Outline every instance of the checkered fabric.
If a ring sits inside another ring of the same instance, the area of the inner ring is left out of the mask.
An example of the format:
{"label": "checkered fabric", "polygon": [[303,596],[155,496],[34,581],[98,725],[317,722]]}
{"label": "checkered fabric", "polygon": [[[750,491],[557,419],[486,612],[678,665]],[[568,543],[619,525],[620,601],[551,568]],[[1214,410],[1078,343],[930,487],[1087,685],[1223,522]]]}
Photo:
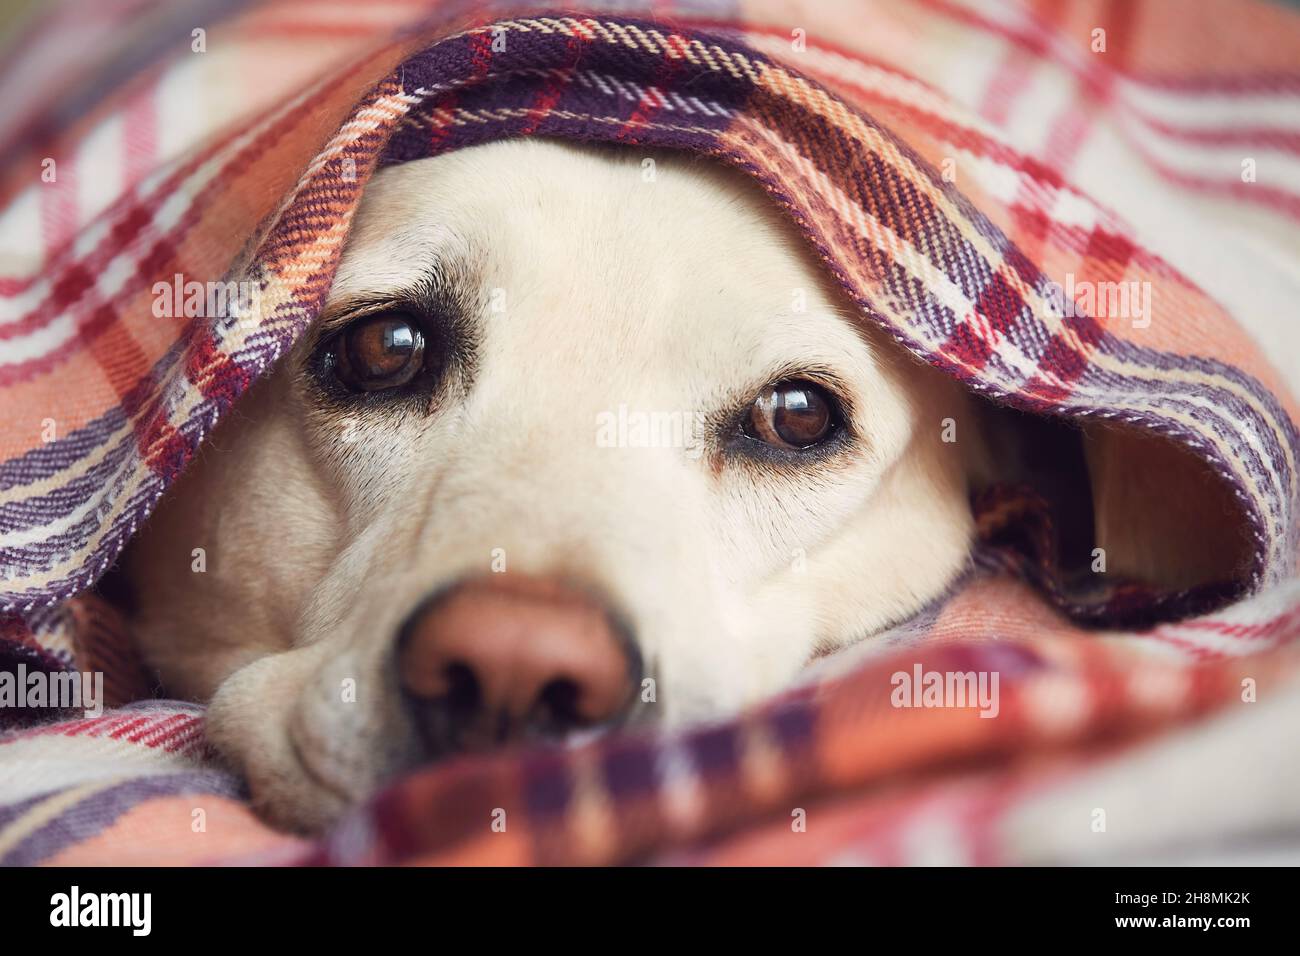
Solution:
{"label": "checkered fabric", "polygon": [[[114,710],[91,720],[62,715],[0,736],[0,860],[11,863],[253,860],[267,862],[993,862],[1107,858],[1300,831],[1297,773],[1273,774],[1246,814],[1223,778],[1298,759],[1279,747],[1297,695],[1297,433],[1290,384],[1299,370],[1294,308],[1300,289],[1300,16],[1263,2],[903,0],[845,5],[709,1],[594,4],[575,14],[500,3],[110,0],[54,7],[10,49],[0,79],[12,109],[0,124],[0,668],[103,670]],[[161,701],[131,646],[129,624],[93,589],[222,415],[319,314],[363,187],[376,168],[502,138],[530,135],[687,150],[740,170],[761,184],[868,322],[981,395],[1026,413],[1073,421],[1101,441],[1117,431],[1175,445],[1201,465],[1228,505],[1195,520],[1226,522],[1250,544],[1238,576],[1171,594],[1105,574],[1081,588],[1060,574],[1053,551],[1054,512],[1033,489],[993,489],[975,502],[982,542],[972,571],[945,601],[865,647],[819,664],[801,687],[727,724],[683,733],[609,738],[569,752],[509,753],[422,770],[378,797],[320,843],[277,835],[255,820],[238,781],[212,765],[202,742],[200,708]],[[998,719],[959,709],[900,709],[891,703],[891,675],[925,669],[1002,675]],[[258,312],[184,321],[154,315],[155,283],[188,280],[257,283]],[[1151,312],[1139,322],[1075,291],[1133,283],[1151,291]],[[1135,807],[1109,829],[1089,826],[1103,807]],[[1172,799],[1157,809],[1128,799],[1134,790]]]}

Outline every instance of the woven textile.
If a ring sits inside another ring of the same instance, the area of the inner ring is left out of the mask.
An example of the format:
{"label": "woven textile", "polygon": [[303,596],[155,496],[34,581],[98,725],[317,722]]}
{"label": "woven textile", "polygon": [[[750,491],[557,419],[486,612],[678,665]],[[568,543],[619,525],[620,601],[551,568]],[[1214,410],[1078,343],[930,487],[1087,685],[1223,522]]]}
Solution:
{"label": "woven textile", "polygon": [[[845,4],[699,2],[595,5],[578,15],[496,3],[120,2],[56,7],[8,55],[0,86],[18,107],[0,126],[0,666],[104,671],[111,710],[97,719],[51,714],[0,736],[0,862],[538,862],[994,862],[1108,858],[1269,833],[1300,836],[1293,772],[1210,835],[1215,802],[1132,813],[1090,844],[1088,812],[1060,795],[1191,790],[1225,773],[1189,756],[1212,747],[1241,772],[1279,760],[1297,694],[1296,467],[1294,308],[1300,284],[1300,16],[1263,3],[1081,2],[1018,4],[954,0]],[[983,396],[1032,415],[1071,420],[1102,440],[1117,432],[1165,443],[1196,462],[1224,505],[1194,519],[1224,524],[1249,544],[1234,576],[1171,593],[1105,574],[1080,587],[1059,569],[1053,543],[1058,513],[1027,489],[998,488],[975,501],[982,542],[972,571],[944,602],[866,647],[818,664],[801,687],[730,723],[685,733],[611,738],[571,752],[509,753],[425,769],[380,795],[318,844],[278,835],[259,823],[202,745],[200,708],[162,701],[131,646],[129,626],[93,589],[219,419],[318,315],[365,182],[376,168],[506,137],[541,136],[689,150],[750,174],[793,222],[862,317]],[[891,675],[914,669],[1001,674],[998,719],[959,709],[901,710],[891,704]],[[255,283],[259,310],[207,319],[158,318],[155,284],[184,280]],[[1117,310],[1084,293],[1124,287],[1149,298],[1149,310]],[[503,834],[486,826],[497,807],[512,821]]]}

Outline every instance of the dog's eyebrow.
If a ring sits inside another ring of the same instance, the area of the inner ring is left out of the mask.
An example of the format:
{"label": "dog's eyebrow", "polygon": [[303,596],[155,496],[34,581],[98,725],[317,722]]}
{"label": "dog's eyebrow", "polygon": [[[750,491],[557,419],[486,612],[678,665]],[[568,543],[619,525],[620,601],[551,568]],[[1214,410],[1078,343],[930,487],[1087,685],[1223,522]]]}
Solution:
{"label": "dog's eyebrow", "polygon": [[729,390],[718,399],[716,417],[719,421],[746,412],[754,397],[764,389],[782,382],[806,380],[824,388],[834,396],[847,420],[852,424],[858,412],[858,404],[853,387],[845,377],[828,363],[820,362],[776,362],[760,373],[751,377],[746,385]]}
{"label": "dog's eyebrow", "polygon": [[346,293],[328,304],[319,317],[317,325],[323,332],[329,332],[359,317],[388,309],[406,307],[423,309],[434,305],[435,296],[432,291],[439,286],[435,277],[422,273],[418,279],[399,287],[379,290],[364,290]]}
{"label": "dog's eyebrow", "polygon": [[323,337],[362,316],[400,307],[411,302],[411,297],[402,290],[386,290],[382,291],[349,293],[329,303],[319,316],[315,324],[315,329],[319,337]]}
{"label": "dog's eyebrow", "polygon": [[477,300],[481,295],[472,265],[460,257],[433,257],[425,268],[402,284],[391,288],[347,292],[327,304],[315,323],[316,340],[324,338],[361,317],[389,310],[409,310],[431,317],[438,317],[459,326],[476,313]]}

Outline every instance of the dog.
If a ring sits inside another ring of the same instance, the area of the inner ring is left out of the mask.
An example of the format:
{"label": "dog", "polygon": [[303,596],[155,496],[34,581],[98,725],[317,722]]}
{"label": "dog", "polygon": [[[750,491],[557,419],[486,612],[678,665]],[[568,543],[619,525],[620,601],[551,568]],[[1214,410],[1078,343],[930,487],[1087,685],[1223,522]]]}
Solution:
{"label": "dog", "polygon": [[724,717],[792,684],[809,662],[908,618],[946,592],[969,564],[974,527],[969,489],[995,466],[970,393],[866,324],[775,204],[745,175],[682,153],[511,139],[382,169],[367,184],[321,317],[226,417],[132,545],[123,566],[133,594],[133,625],[149,663],[169,693],[209,703],[208,737],[249,783],[256,808],[276,825],[318,831],[395,775],[419,763],[519,743],[576,744],[616,726],[672,726]]}

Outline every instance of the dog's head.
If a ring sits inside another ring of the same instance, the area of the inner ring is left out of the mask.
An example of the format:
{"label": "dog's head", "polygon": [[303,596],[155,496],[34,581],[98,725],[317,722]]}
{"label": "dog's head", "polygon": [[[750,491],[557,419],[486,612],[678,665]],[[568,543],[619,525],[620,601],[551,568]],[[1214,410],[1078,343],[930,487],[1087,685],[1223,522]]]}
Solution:
{"label": "dog's head", "polygon": [[324,824],[391,774],[420,760],[521,739],[564,739],[624,722],[692,720],[728,713],[788,683],[810,659],[912,613],[944,589],[965,562],[971,527],[965,491],[967,443],[945,441],[965,402],[957,387],[867,333],[760,190],[740,176],[685,157],[508,141],[385,169],[368,185],[323,315],[286,360],[231,413],[148,527],[130,556],[141,637],[170,691],[212,701],[209,736],[250,779],[258,804],[276,820],[304,828]]}

